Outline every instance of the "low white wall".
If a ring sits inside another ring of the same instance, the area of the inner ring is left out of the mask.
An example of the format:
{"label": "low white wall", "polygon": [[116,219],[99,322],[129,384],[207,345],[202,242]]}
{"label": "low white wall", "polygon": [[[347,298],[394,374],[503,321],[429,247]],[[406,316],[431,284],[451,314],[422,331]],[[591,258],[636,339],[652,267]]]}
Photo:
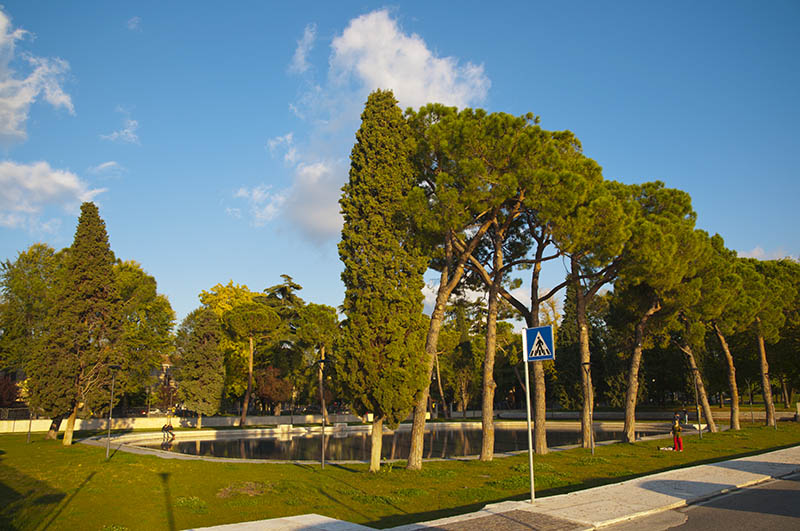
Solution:
{"label": "low white wall", "polygon": [[[293,416],[248,416],[246,425],[250,426],[304,424],[322,423],[322,415],[295,415]],[[159,429],[167,423],[168,418],[166,416],[154,417],[112,418],[112,429]],[[40,419],[31,421],[26,420],[10,420],[0,421],[0,433],[23,433],[28,431],[30,425],[31,432],[44,432],[50,429],[51,419]],[[239,426],[239,417],[202,417],[202,427],[226,427]],[[108,428],[108,419],[91,418],[93,419],[76,419],[75,430],[100,430]],[[172,424],[174,428],[183,427],[193,428],[197,426],[197,418],[181,417],[172,417]],[[360,418],[354,415],[329,414],[330,424],[337,423],[362,422]],[[65,418],[61,423],[60,431],[64,431],[67,423]]]}

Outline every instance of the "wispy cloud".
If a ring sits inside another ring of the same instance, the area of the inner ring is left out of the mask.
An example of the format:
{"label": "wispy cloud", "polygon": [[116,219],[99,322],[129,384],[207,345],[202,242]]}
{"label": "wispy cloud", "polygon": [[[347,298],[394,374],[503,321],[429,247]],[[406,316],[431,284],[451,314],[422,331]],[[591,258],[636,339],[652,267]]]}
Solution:
{"label": "wispy cloud", "polygon": [[66,212],[72,212],[82,201],[92,201],[95,196],[107,190],[102,188],[92,188],[75,174],[69,171],[51,168],[47,162],[37,162],[30,164],[20,164],[9,161],[0,162],[0,226],[11,228],[25,228],[36,231],[47,231],[57,227],[60,222],[57,218],[42,222],[41,217],[49,207],[58,207]]}
{"label": "wispy cloud", "polygon": [[137,120],[132,119],[129,111],[121,107],[117,107],[116,111],[123,114],[125,117],[123,121],[123,128],[106,135],[100,135],[101,138],[109,141],[127,143],[139,145],[140,143],[137,132],[139,125]]}
{"label": "wispy cloud", "polygon": [[284,161],[288,164],[294,164],[297,160],[298,155],[296,147],[294,146],[293,133],[291,132],[285,135],[272,138],[267,141],[267,146],[274,157],[278,152],[282,151]]}
{"label": "wispy cloud", "polygon": [[[282,206],[286,199],[282,192],[273,192],[271,186],[262,184],[251,188],[243,187],[239,188],[233,195],[234,198],[244,200],[248,205],[248,211],[251,217],[251,221],[253,225],[258,227],[264,225],[276,217],[280,212]],[[241,210],[237,208],[227,208],[226,211],[230,216],[237,218],[241,218]]]}
{"label": "wispy cloud", "polygon": [[292,60],[289,66],[289,71],[293,73],[304,73],[311,67],[307,59],[308,55],[313,47],[316,35],[316,24],[308,24],[305,28],[302,38],[298,41]]}
{"label": "wispy cloud", "polygon": [[128,170],[116,161],[108,161],[88,168],[89,173],[100,177],[111,178],[119,178]]}
{"label": "wispy cloud", "polygon": [[348,162],[342,155],[349,153],[360,114],[369,92],[377,88],[392,89],[401,106],[417,107],[429,102],[438,102],[461,107],[478,103],[486,97],[490,84],[482,65],[462,64],[455,57],[439,57],[430,49],[421,36],[404,32],[388,10],[381,9],[350,20],[345,29],[331,41],[326,78],[320,82],[314,81],[308,55],[315,41],[316,26],[308,25],[300,39],[289,67],[289,72],[310,72],[302,81],[305,88],[298,99],[288,104],[289,110],[311,127],[301,140],[293,133],[268,139],[267,146],[273,156],[283,155],[284,161],[292,167],[291,184],[279,192],[270,192],[283,199],[270,204],[285,211],[281,217],[292,221],[292,226],[312,242],[321,243],[338,237],[342,223],[338,202],[348,171]]}
{"label": "wispy cloud", "polygon": [[128,20],[126,24],[128,29],[132,31],[140,31],[141,29],[141,23],[142,19],[138,16],[134,16]]}
{"label": "wispy cloud", "polygon": [[70,65],[61,58],[45,58],[26,53],[18,54],[26,63],[29,71],[27,75],[17,73],[12,66],[16,57],[16,44],[30,34],[22,28],[13,28],[10,18],[3,12],[0,4],[0,145],[9,145],[27,139],[26,124],[30,107],[40,97],[56,108],[64,108],[71,114],[75,114],[74,106],[69,95],[63,89],[62,84]]}

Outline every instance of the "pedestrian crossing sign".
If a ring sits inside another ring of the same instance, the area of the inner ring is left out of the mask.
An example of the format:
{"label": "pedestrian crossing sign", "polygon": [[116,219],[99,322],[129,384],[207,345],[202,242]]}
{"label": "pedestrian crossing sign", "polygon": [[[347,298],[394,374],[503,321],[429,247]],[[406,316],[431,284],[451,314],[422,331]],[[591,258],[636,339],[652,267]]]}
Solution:
{"label": "pedestrian crossing sign", "polygon": [[555,360],[555,353],[553,337],[552,325],[538,327],[524,329],[522,334],[523,346],[526,361],[534,361]]}

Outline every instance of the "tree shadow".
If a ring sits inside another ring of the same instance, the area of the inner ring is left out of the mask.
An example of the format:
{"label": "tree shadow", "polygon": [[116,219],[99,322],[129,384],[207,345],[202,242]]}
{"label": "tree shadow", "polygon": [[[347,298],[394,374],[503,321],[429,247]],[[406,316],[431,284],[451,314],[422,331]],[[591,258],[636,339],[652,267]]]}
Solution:
{"label": "tree shadow", "polygon": [[740,460],[734,461],[725,461],[712,463],[713,466],[757,474],[769,475],[774,477],[792,473],[800,470],[800,465],[795,464],[765,461],[750,460],[746,461]]}
{"label": "tree shadow", "polygon": [[90,473],[74,491],[64,500],[57,506],[57,509],[44,524],[41,528],[43,530],[47,529],[54,523],[57,518],[72,501],[75,497],[88,483],[97,473],[96,471]]}

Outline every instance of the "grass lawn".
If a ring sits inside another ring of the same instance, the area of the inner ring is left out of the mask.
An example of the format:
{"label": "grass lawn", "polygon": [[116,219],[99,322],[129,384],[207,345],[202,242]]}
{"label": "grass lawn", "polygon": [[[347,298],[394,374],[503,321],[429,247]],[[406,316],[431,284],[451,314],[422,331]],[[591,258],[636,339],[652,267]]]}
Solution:
{"label": "grass lawn", "polygon": [[[323,471],[318,465],[213,463],[193,460],[175,460],[117,452],[106,462],[104,448],[78,444],[64,448],[59,441],[43,441],[44,434],[34,434],[29,445],[25,435],[0,435],[0,529],[147,529],[179,529],[310,513],[314,513],[380,528],[433,519],[479,509],[489,502],[529,498],[527,455],[496,459],[488,464],[477,460],[425,462],[421,472],[405,471],[403,462],[384,467],[379,474],[367,474],[365,465],[327,465]],[[639,475],[730,458],[800,444],[800,423],[782,422],[777,430],[745,423],[743,431],[705,434],[702,441],[692,434],[684,436],[684,453],[658,451],[659,446],[667,446],[672,440],[666,439],[627,444],[597,446],[594,457],[585,449],[564,450],[534,457],[537,498],[624,480]]]}

